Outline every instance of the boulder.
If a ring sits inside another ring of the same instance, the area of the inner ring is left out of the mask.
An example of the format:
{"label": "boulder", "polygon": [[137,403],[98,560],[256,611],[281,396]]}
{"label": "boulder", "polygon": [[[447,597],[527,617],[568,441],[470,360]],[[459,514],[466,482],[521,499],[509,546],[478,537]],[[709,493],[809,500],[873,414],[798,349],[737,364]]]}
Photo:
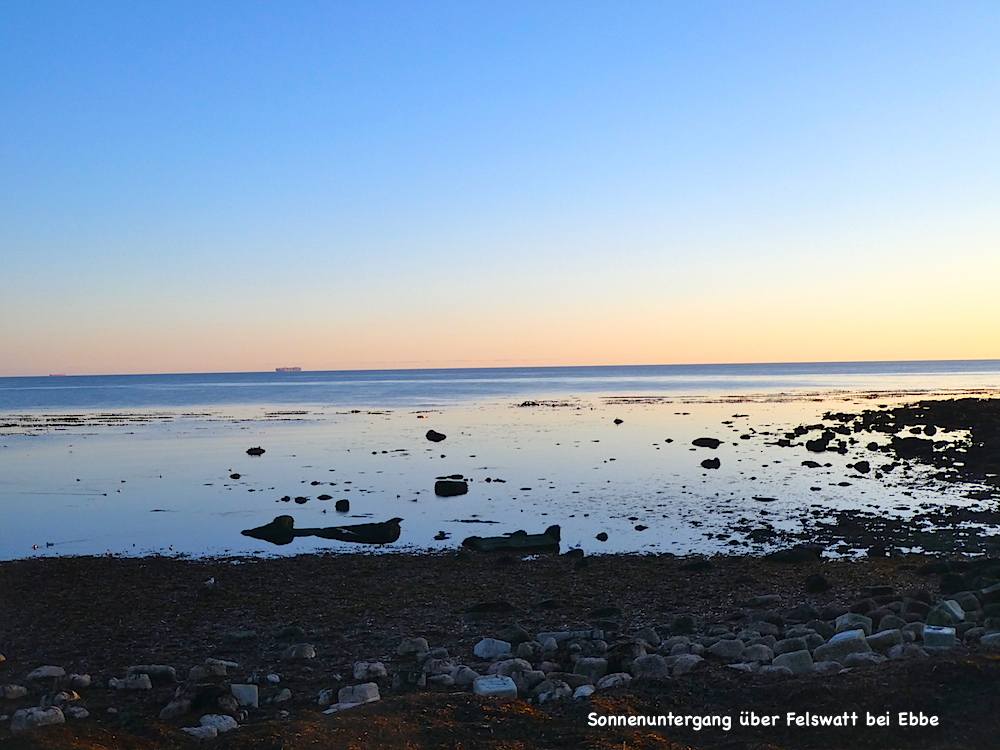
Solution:
{"label": "boulder", "polygon": [[484,638],[476,644],[473,650],[475,656],[481,659],[488,660],[511,652],[511,643],[497,639],[489,638]]}
{"label": "boulder", "polygon": [[631,673],[634,678],[639,679],[667,679],[670,675],[670,670],[666,658],[657,654],[650,654],[635,658],[632,662],[631,667]]}
{"label": "boulder", "polygon": [[623,672],[619,672],[606,675],[598,680],[595,687],[600,690],[610,689],[627,686],[632,679],[630,674]]}
{"label": "boulder", "polygon": [[313,645],[304,643],[292,645],[283,650],[280,657],[282,661],[296,661],[312,659],[316,657],[316,652]]}
{"label": "boulder", "polygon": [[782,667],[786,667],[794,674],[806,674],[813,671],[813,657],[807,649],[782,653],[776,656],[772,661],[772,666]]}
{"label": "boulder", "polygon": [[51,665],[44,665],[33,670],[25,677],[28,681],[60,678],[65,676],[66,672],[62,667]]}
{"label": "boulder", "polygon": [[513,679],[508,676],[486,676],[476,678],[472,685],[474,694],[485,697],[517,698],[517,687]]}
{"label": "boulder", "polygon": [[213,728],[220,734],[237,729],[239,725],[233,717],[222,714],[209,714],[201,717],[200,722],[201,726]]}
{"label": "boulder", "polygon": [[62,724],[66,723],[64,715],[60,708],[53,706],[48,708],[33,707],[19,710],[15,712],[11,720],[10,729],[13,734],[44,726]]}

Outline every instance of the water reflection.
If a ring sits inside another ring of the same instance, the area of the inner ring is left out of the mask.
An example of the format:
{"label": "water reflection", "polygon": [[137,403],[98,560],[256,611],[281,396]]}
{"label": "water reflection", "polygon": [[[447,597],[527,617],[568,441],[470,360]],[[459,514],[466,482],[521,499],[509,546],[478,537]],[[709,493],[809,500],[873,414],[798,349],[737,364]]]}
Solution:
{"label": "water reflection", "polygon": [[400,518],[394,518],[384,522],[320,528],[295,529],[293,516],[283,515],[277,517],[271,522],[262,526],[241,531],[242,535],[280,545],[287,545],[296,537],[312,536],[346,542],[381,545],[397,541],[401,535]]}

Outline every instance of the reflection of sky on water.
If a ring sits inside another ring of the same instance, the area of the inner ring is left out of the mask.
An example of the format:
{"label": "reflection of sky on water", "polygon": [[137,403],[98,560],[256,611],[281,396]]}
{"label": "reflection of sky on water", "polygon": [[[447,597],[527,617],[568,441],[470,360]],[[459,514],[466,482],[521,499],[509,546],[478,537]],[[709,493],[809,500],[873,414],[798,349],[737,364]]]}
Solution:
{"label": "reflection of sky on water", "polygon": [[[320,549],[358,549],[348,544],[305,537],[279,549],[240,535],[241,530],[265,524],[280,514],[293,515],[297,527],[324,527],[403,517],[403,536],[393,548],[454,548],[468,535],[491,536],[522,529],[534,534],[557,522],[562,528],[563,549],[579,546],[589,551],[716,552],[764,548],[729,544],[728,524],[769,522],[778,528],[797,529],[802,512],[823,508],[883,509],[887,514],[909,514],[892,507],[942,501],[941,490],[892,487],[899,472],[881,481],[853,474],[845,465],[870,454],[862,448],[846,455],[767,446],[787,428],[817,422],[824,411],[856,411],[873,406],[870,400],[710,403],[669,402],[607,405],[600,399],[580,399],[575,406],[516,408],[513,401],[432,410],[421,419],[413,408],[351,414],[328,407],[301,406],[308,415],[264,415],[289,406],[215,408],[165,422],[6,435],[0,438],[0,502],[4,519],[0,558],[43,554],[143,553],[153,551],[205,554],[263,552],[292,554]],[[441,499],[432,492],[435,477],[459,473],[471,479],[469,494]],[[704,435],[724,440],[718,449],[694,448],[690,441]],[[430,443],[423,436],[431,427],[448,435],[443,443]],[[333,502],[344,497],[352,502],[349,514],[336,513]],[[716,456],[722,461],[719,470],[704,470],[699,462]],[[305,505],[277,501],[284,495],[311,497]],[[811,458],[833,466],[807,470],[800,462]],[[244,450],[261,444],[267,452],[252,458]],[[605,544],[594,539],[600,531],[610,535]],[[433,538],[442,530],[451,536],[442,542]],[[949,502],[963,502],[953,487]]]}

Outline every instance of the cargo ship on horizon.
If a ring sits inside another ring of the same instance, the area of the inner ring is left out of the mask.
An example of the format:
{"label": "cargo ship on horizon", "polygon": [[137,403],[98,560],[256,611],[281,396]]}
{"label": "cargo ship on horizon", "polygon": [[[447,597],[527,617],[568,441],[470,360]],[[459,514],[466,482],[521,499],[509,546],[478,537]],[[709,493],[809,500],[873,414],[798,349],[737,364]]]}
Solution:
{"label": "cargo ship on horizon", "polygon": [[279,367],[274,371],[283,373],[296,372],[300,372],[302,371],[300,367]]}

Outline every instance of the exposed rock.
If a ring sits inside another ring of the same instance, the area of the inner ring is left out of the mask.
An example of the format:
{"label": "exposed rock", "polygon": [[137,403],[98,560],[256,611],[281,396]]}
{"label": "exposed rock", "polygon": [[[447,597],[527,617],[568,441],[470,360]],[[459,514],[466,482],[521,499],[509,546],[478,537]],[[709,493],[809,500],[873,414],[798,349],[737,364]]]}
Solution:
{"label": "exposed rock", "polygon": [[304,643],[300,643],[288,647],[281,652],[281,661],[291,661],[312,659],[316,657],[316,652],[313,645]]}
{"label": "exposed rock", "polygon": [[813,660],[812,656],[808,650],[804,650],[793,651],[780,654],[775,657],[772,662],[772,666],[786,667],[794,674],[805,674],[813,672]]}
{"label": "exposed rock", "polygon": [[10,730],[13,734],[44,726],[62,724],[66,723],[63,712],[57,707],[53,706],[48,708],[33,707],[19,710],[15,712],[11,721]]}
{"label": "exposed rock", "polygon": [[48,679],[57,679],[65,676],[66,672],[62,667],[51,665],[47,665],[36,668],[29,673],[26,678],[28,681]]}
{"label": "exposed rock", "polygon": [[584,657],[577,660],[573,670],[574,673],[586,677],[591,683],[595,683],[608,673],[608,660],[603,658],[595,657]]}
{"label": "exposed rock", "polygon": [[484,638],[476,644],[473,651],[476,657],[487,660],[492,659],[503,654],[511,653],[511,643],[497,639],[489,638]]}
{"label": "exposed rock", "polygon": [[727,663],[735,663],[741,661],[744,657],[745,646],[743,642],[737,639],[730,640],[726,639],[717,642],[708,648],[709,653]]}
{"label": "exposed rock", "polygon": [[722,442],[721,440],[708,437],[701,437],[703,438],[698,438],[692,441],[692,444],[698,447],[704,447],[713,449],[717,449]]}
{"label": "exposed rock", "polygon": [[404,639],[396,648],[396,653],[402,656],[406,656],[429,651],[428,641],[422,637]]}
{"label": "exposed rock", "polygon": [[537,685],[532,692],[533,699],[539,704],[561,699],[571,698],[574,691],[567,683],[561,680],[557,680],[547,679]]}
{"label": "exposed rock", "polygon": [[489,697],[516,698],[518,694],[516,685],[513,679],[508,676],[485,676],[474,679],[473,686],[473,693],[480,696]]}
{"label": "exposed rock", "polygon": [[239,706],[247,706],[255,708],[259,708],[259,689],[257,685],[251,684],[231,684],[230,687],[232,693]]}
{"label": "exposed rock", "polygon": [[170,720],[187,714],[192,709],[192,701],[187,698],[176,698],[171,701],[160,711],[159,716],[160,720]]}
{"label": "exposed rock", "polygon": [[430,428],[425,435],[426,439],[430,441],[435,443],[440,442],[446,439],[446,435],[436,431]]}
{"label": "exposed rock", "polygon": [[680,655],[668,657],[666,661],[670,669],[673,676],[681,676],[690,672],[706,662],[702,656],[694,654],[680,654]]}
{"label": "exposed rock", "polygon": [[435,481],[434,490],[435,495],[442,497],[456,496],[468,493],[468,483],[464,480],[449,479],[439,479]]}
{"label": "exposed rock", "polygon": [[358,661],[354,663],[353,672],[353,676],[355,680],[370,682],[388,677],[388,673],[384,663],[379,661],[371,662]]}
{"label": "exposed rock", "polygon": [[201,717],[200,722],[201,726],[213,728],[220,734],[237,729],[239,725],[233,717],[220,714],[209,714]]}
{"label": "exposed rock", "polygon": [[623,672],[618,672],[606,675],[598,680],[596,684],[596,689],[601,690],[623,687],[627,686],[632,679],[630,674]]}
{"label": "exposed rock", "polygon": [[657,654],[650,654],[635,658],[631,664],[631,673],[634,678],[639,679],[667,679],[670,675],[670,670],[666,658]]}

